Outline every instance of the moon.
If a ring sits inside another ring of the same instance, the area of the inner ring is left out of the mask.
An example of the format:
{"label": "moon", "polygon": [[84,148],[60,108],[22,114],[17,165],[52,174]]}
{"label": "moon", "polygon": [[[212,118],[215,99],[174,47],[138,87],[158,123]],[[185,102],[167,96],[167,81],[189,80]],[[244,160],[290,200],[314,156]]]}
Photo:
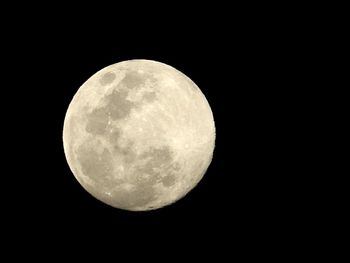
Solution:
{"label": "moon", "polygon": [[63,127],[63,143],[66,159],[73,174],[84,189],[97,199],[115,208],[132,211],[154,210],[171,204],[182,198],[195,187],[205,174],[211,162],[215,145],[215,127],[213,115],[209,104],[202,92],[192,80],[171,66],[156,61],[139,59],[125,61],[107,66],[90,77],[77,91],[67,109]]}

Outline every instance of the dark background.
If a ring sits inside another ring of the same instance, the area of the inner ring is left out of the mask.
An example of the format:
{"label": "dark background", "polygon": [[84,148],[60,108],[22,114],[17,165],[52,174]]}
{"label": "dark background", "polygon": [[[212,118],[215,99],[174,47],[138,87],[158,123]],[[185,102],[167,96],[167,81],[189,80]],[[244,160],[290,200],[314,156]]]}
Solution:
{"label": "dark background", "polygon": [[[18,103],[21,107],[21,127],[27,127],[25,131],[17,127],[10,132],[17,137],[22,150],[22,165],[16,164],[12,166],[14,185],[18,192],[7,204],[11,211],[6,216],[22,238],[27,241],[38,239],[45,243],[59,240],[63,243],[89,243],[95,246],[100,244],[130,247],[145,247],[160,246],[174,251],[174,246],[183,252],[230,246],[238,249],[246,249],[256,243],[257,247],[278,246],[278,241],[298,230],[298,224],[303,219],[294,213],[298,192],[292,188],[298,178],[293,163],[301,160],[289,150],[297,141],[296,136],[300,131],[293,126],[293,113],[288,105],[296,103],[293,99],[296,93],[300,95],[293,76],[305,73],[296,66],[300,47],[304,44],[294,37],[293,27],[287,20],[283,20],[284,13],[271,17],[261,14],[258,8],[239,9],[222,9],[209,12],[185,10],[169,16],[165,13],[156,16],[140,11],[129,12],[122,16],[80,11],[78,16],[73,12],[54,13],[44,12],[39,17],[24,21],[9,32],[13,37],[9,43],[14,71],[7,77],[21,88]],[[62,133],[65,114],[72,97],[83,82],[103,67],[128,59],[152,59],[171,65],[190,77],[204,93],[212,109],[216,127],[216,145],[212,162],[202,181],[185,197],[171,206],[149,212],[129,212],[113,208],[95,199],[80,186],[69,169],[63,150]],[[19,124],[12,117],[9,121],[15,128]]]}

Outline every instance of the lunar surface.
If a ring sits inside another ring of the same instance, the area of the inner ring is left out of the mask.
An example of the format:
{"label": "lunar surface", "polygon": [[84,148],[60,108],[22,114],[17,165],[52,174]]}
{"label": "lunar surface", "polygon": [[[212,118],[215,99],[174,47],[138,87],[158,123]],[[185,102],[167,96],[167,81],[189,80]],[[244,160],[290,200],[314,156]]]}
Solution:
{"label": "lunar surface", "polygon": [[140,211],[157,209],[175,202],[187,194],[203,177],[212,159],[215,142],[215,127],[212,111],[204,95],[194,82],[175,68],[159,62],[147,60],[130,60],[114,64],[102,69],[89,78],[79,89],[71,101],[64,120],[63,141],[66,158],[72,172],[84,189],[100,201],[117,208],[133,211]]}

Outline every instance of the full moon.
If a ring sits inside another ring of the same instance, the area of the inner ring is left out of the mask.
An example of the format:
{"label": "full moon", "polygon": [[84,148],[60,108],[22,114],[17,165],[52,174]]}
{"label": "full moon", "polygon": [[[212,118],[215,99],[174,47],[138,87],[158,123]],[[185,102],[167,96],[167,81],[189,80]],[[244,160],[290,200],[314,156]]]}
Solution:
{"label": "full moon", "polygon": [[170,66],[159,62],[148,60],[129,60],[107,66],[90,77],[78,90],[70,103],[64,120],[63,135],[64,152],[69,166],[75,177],[85,190],[99,200],[113,207],[131,211],[141,211],[157,209],[173,203],[185,196],[203,177],[211,162],[215,144],[215,126],[212,112],[208,102],[196,84],[181,72]]}

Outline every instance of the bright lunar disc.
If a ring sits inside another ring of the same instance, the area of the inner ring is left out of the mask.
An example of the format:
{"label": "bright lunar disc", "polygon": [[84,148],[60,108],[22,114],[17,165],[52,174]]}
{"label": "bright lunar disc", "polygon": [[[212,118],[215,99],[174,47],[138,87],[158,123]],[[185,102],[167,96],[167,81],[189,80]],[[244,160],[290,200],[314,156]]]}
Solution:
{"label": "bright lunar disc", "polygon": [[107,204],[117,208],[134,211],[152,210],[171,204],[186,195],[202,178],[211,162],[215,143],[215,126],[211,109],[204,95],[193,81],[174,68],[159,62],[147,60],[129,60],[108,66],[94,74],[82,85],[74,96],[68,108],[64,121],[63,136],[64,150],[69,166],[77,180],[91,195]]}

